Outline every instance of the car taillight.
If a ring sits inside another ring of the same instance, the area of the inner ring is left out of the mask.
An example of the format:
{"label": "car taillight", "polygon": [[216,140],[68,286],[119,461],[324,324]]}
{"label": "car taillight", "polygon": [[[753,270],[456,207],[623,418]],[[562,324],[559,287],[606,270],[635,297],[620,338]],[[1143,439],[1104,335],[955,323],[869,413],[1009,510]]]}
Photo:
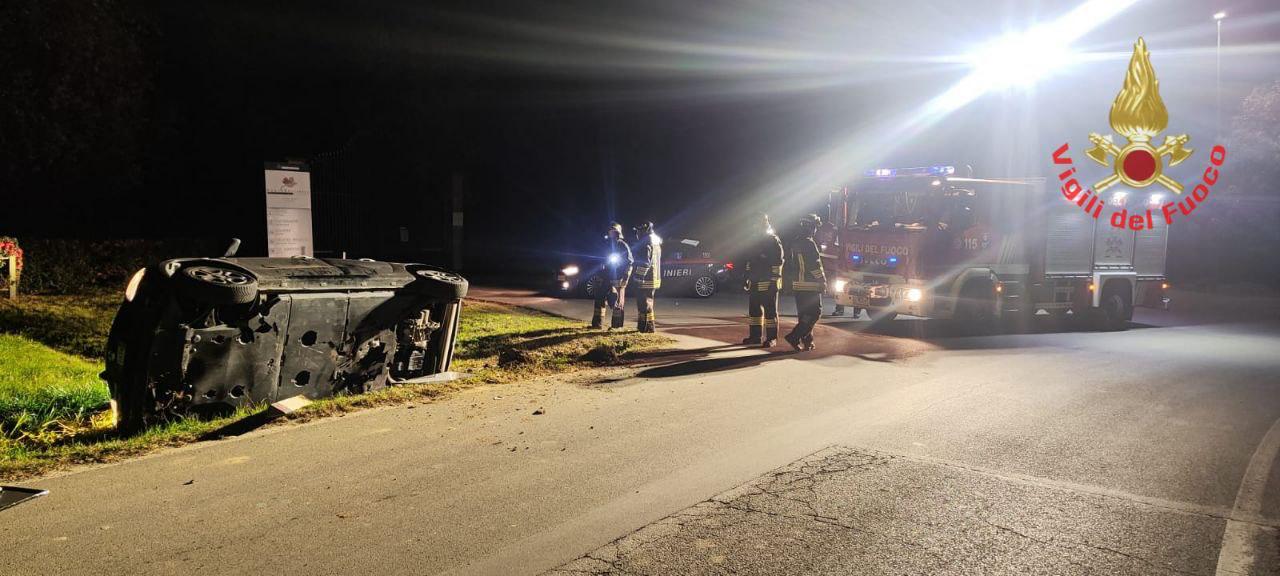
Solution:
{"label": "car taillight", "polygon": [[735,265],[731,262],[726,262],[724,266],[725,270],[733,270]]}

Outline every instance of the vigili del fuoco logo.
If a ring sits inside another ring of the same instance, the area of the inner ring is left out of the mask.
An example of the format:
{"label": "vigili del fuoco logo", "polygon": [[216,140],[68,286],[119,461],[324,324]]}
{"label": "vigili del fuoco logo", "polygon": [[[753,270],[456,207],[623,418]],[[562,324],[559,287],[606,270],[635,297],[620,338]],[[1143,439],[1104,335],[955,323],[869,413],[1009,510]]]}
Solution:
{"label": "vigili del fuoco logo", "polygon": [[1089,158],[1111,170],[1111,174],[1087,188],[1082,187],[1076,177],[1077,170],[1069,156],[1069,144],[1064,142],[1052,155],[1054,164],[1069,166],[1058,175],[1063,196],[1095,219],[1100,218],[1105,201],[1100,194],[1119,184],[1138,190],[1157,185],[1174,194],[1165,201],[1165,194],[1151,193],[1144,209],[1125,203],[1127,192],[1117,191],[1112,194],[1112,205],[1125,207],[1113,212],[1109,220],[1112,227],[1139,230],[1152,228],[1155,217],[1162,218],[1167,226],[1172,224],[1176,215],[1189,216],[1209,198],[1212,187],[1219,179],[1219,169],[1226,159],[1226,147],[1216,144],[1209,153],[1209,164],[1190,193],[1184,194],[1184,186],[1164,173],[1166,166],[1176,166],[1189,159],[1195,151],[1187,146],[1191,139],[1187,134],[1165,135],[1162,145],[1155,146],[1152,141],[1168,127],[1169,115],[1159,92],[1159,84],[1144,40],[1140,37],[1135,45],[1122,88],[1112,105],[1109,118],[1111,129],[1127,141],[1119,145],[1111,134],[1090,133],[1089,139],[1093,146],[1085,153]]}

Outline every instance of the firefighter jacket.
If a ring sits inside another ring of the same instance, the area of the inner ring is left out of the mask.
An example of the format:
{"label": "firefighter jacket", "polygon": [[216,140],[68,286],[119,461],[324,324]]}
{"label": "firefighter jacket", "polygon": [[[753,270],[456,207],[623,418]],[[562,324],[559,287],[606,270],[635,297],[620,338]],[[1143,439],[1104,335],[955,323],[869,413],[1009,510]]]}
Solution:
{"label": "firefighter jacket", "polygon": [[788,279],[791,283],[793,292],[821,292],[825,290],[826,278],[821,256],[816,243],[812,237],[806,236],[796,237],[791,243],[788,271]]}
{"label": "firefighter jacket", "polygon": [[634,256],[635,260],[632,275],[632,285],[642,290],[655,290],[660,288],[662,280],[661,271],[661,238],[652,233],[639,240],[634,249]]}
{"label": "firefighter jacket", "polygon": [[631,275],[633,260],[631,250],[625,241],[620,238],[616,240],[606,240],[606,258],[603,273],[604,277],[612,287],[620,287],[626,284]]}
{"label": "firefighter jacket", "polygon": [[748,254],[746,273],[752,291],[769,288],[780,289],[784,259],[783,247],[776,235],[769,233],[762,236],[756,243]]}

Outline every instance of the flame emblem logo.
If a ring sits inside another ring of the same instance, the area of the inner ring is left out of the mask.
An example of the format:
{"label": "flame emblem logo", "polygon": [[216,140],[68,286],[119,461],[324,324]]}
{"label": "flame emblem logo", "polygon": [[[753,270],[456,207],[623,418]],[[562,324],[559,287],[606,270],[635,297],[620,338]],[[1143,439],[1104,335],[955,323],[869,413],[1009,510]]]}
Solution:
{"label": "flame emblem logo", "polygon": [[1111,135],[1090,134],[1089,138],[1093,146],[1086,154],[1101,165],[1113,168],[1114,173],[1095,184],[1094,191],[1100,192],[1120,182],[1135,188],[1143,188],[1157,183],[1180,195],[1184,187],[1163,173],[1165,157],[1169,159],[1168,166],[1178,165],[1192,155],[1193,149],[1183,148],[1190,140],[1189,135],[1166,136],[1163,145],[1153,147],[1150,141],[1166,129],[1168,122],[1168,113],[1159,93],[1159,84],[1144,40],[1140,37],[1135,45],[1123,86],[1112,105],[1109,118],[1111,128],[1129,141],[1122,147],[1114,143]]}

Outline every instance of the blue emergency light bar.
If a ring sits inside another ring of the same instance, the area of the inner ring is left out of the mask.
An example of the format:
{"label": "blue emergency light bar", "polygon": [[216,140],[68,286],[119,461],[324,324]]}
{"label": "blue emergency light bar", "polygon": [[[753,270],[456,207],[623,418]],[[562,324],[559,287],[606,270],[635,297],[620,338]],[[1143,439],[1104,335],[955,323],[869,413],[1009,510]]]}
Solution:
{"label": "blue emergency light bar", "polygon": [[903,168],[881,168],[869,170],[865,172],[865,177],[887,178],[892,177],[915,176],[930,176],[934,177],[945,176],[949,176],[955,174],[955,167],[948,165],[938,165],[934,166]]}

